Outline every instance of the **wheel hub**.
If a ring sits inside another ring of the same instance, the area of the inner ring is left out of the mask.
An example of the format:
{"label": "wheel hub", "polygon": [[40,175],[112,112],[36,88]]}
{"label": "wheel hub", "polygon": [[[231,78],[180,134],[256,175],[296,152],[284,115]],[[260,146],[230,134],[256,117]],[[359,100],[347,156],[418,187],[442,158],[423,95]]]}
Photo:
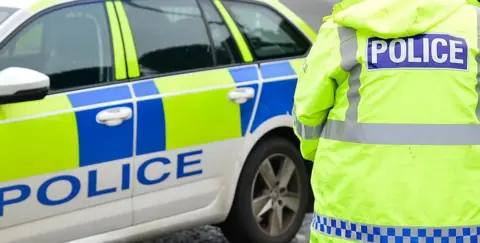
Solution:
{"label": "wheel hub", "polygon": [[270,156],[262,162],[253,182],[252,197],[252,212],[257,221],[258,226],[266,233],[271,236],[278,236],[288,229],[294,220],[300,205],[300,182],[297,169],[295,163],[287,156],[283,154],[275,154]]}

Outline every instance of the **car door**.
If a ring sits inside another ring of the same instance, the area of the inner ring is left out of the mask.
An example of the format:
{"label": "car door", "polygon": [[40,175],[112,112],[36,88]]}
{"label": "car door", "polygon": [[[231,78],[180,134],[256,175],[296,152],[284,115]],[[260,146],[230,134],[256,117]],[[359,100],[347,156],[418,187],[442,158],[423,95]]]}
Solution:
{"label": "car door", "polygon": [[270,129],[272,122],[277,126],[291,126],[291,113],[293,106],[293,98],[297,80],[297,74],[301,71],[304,59],[310,49],[312,42],[306,34],[302,32],[280,12],[271,6],[265,3],[254,1],[244,1],[240,0],[234,1],[226,0],[222,2],[233,18],[238,26],[250,49],[256,62],[258,63],[262,81],[261,92],[255,116],[251,128],[249,132],[254,133],[258,128],[261,134],[265,133],[265,129]]}
{"label": "car door", "polygon": [[131,202],[132,188],[130,182],[133,165],[134,106],[129,86],[116,81],[127,79],[121,39],[112,40],[110,33],[117,38],[120,34],[113,4],[98,1],[66,4],[36,15],[3,42],[0,49],[0,71],[12,66],[32,69],[48,75],[50,79],[50,91],[45,99],[0,105],[0,241],[31,242],[62,242],[130,226],[132,222],[132,211]]}
{"label": "car door", "polygon": [[[133,38],[134,45],[125,47],[136,51],[126,58],[138,110],[135,163],[138,176],[134,186],[134,223],[137,224],[187,212],[206,207],[217,198],[242,149],[243,137],[250,123],[256,92],[255,88],[240,86],[258,79],[257,68],[253,65],[232,69],[221,66],[243,62],[239,53],[234,41],[230,39],[228,29],[223,21],[218,22],[215,31],[204,17],[204,10],[196,0],[130,0],[116,3],[117,11],[125,14],[125,18],[121,18],[124,38]],[[217,41],[212,42],[211,30],[215,32]],[[148,26],[144,23],[156,23]]]}

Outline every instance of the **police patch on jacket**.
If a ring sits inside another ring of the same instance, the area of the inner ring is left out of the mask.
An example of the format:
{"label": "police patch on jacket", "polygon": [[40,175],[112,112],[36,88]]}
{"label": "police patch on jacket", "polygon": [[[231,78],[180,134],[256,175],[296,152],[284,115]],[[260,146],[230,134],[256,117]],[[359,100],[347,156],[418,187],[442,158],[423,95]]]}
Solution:
{"label": "police patch on jacket", "polygon": [[468,47],[465,39],[456,37],[446,34],[422,34],[417,36],[386,40],[375,37],[369,38],[367,44],[367,70],[390,69],[447,69],[468,70]]}

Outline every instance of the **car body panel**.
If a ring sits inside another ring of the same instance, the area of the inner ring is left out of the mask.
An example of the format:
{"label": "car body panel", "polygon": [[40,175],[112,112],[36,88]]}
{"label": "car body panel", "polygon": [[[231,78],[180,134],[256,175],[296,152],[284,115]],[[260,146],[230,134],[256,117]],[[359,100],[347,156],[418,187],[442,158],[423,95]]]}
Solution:
{"label": "car body panel", "polygon": [[[16,108],[9,106],[28,105],[34,112],[43,111],[45,101],[53,100],[57,106],[45,113],[25,115],[21,118],[4,120],[0,128],[13,136],[14,140],[1,139],[14,151],[17,156],[2,158],[2,171],[17,171],[17,173],[5,173],[17,176],[12,180],[4,181],[1,188],[2,194],[11,200],[17,199],[17,201],[5,201],[2,206],[3,214],[0,220],[2,240],[8,241],[8,237],[18,240],[41,242],[49,240],[68,240],[86,233],[101,232],[129,226],[132,220],[131,198],[133,193],[132,188],[124,185],[123,179],[128,168],[133,166],[133,138],[134,128],[133,119],[120,126],[112,128],[103,126],[95,122],[95,115],[101,110],[122,106],[134,107],[128,85],[118,85],[59,95],[53,95],[43,100],[16,104],[2,105],[0,109],[4,112]],[[77,232],[77,226],[92,224],[104,226]],[[99,211],[106,203],[116,204],[116,211]],[[80,216],[73,217],[67,225],[63,219],[76,214],[83,215],[84,222]],[[39,159],[32,161],[32,154]],[[55,232],[64,233],[56,236]],[[88,212],[98,211],[89,215]],[[25,165],[25,161],[32,164]],[[45,148],[42,144],[50,146]]]}

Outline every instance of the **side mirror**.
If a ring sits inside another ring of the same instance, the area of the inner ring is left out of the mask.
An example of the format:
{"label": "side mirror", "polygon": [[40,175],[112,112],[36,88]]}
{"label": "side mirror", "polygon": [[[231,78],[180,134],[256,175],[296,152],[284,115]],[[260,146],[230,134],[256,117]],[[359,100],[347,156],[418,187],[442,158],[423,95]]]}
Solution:
{"label": "side mirror", "polygon": [[42,73],[29,69],[17,67],[11,67],[0,71],[0,104],[18,103],[19,102],[30,101],[43,99],[47,95],[50,84],[50,80],[48,76]]}

